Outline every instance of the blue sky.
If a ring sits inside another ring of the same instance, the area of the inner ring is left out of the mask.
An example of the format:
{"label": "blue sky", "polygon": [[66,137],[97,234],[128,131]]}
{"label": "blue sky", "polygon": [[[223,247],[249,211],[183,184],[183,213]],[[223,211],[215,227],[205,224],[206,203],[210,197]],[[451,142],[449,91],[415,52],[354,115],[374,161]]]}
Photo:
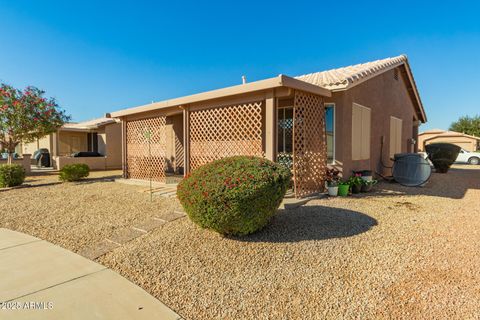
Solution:
{"label": "blue sky", "polygon": [[59,102],[76,121],[88,120],[115,110],[240,83],[243,73],[252,81],[283,74],[293,76],[397,55],[403,53],[408,55],[429,120],[422,128],[447,128],[452,121],[463,115],[480,114],[480,19],[480,3],[456,1],[453,6],[439,1],[403,1],[388,5],[386,1],[331,1],[327,2],[313,1],[204,1],[100,1],[0,1],[0,80],[18,87],[34,85],[45,90]]}

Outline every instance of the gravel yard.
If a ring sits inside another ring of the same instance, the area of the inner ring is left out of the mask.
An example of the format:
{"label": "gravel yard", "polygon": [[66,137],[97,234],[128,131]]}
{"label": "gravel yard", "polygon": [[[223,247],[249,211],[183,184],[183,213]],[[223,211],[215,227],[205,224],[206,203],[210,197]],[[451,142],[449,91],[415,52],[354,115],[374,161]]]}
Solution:
{"label": "gravel yard", "polygon": [[[480,240],[480,166],[457,166],[446,175],[434,174],[425,188],[408,188],[382,182],[377,188],[378,192],[369,196],[315,200],[300,208],[280,212],[268,227],[255,235],[242,238],[224,238],[212,232],[199,229],[186,218],[176,220],[130,242],[99,258],[98,262],[112,268],[142,287],[187,319],[370,319],[374,318],[433,319],[480,319],[480,258],[478,246]],[[178,205],[175,200],[158,197],[151,204],[147,193],[139,193],[140,187],[99,180],[80,184],[55,184],[0,192],[0,226],[38,236],[74,251],[111,234],[114,230],[148,218],[162,210],[171,210]],[[57,182],[53,177],[32,177],[32,184]]]}
{"label": "gravel yard", "polygon": [[57,174],[29,176],[24,183],[31,186],[4,191],[0,188],[0,226],[32,235],[47,240],[78,253],[83,249],[111,236],[117,231],[149,219],[156,215],[173,211],[178,204],[171,199],[156,197],[150,202],[149,192],[141,192],[145,187],[126,185],[114,182],[112,178],[120,176],[121,171],[105,171],[103,172],[91,172],[89,179],[76,183],[59,183]]}

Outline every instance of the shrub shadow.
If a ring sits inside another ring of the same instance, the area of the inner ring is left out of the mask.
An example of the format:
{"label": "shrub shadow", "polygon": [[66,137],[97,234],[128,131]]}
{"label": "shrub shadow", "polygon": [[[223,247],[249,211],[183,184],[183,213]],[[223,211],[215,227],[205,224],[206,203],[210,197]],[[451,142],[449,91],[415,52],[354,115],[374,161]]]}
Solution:
{"label": "shrub shadow", "polygon": [[48,182],[50,183],[32,184],[26,183],[19,186],[17,186],[9,188],[0,188],[0,192],[4,192],[12,190],[23,189],[28,189],[32,188],[43,187],[61,184],[61,182]]}
{"label": "shrub shadow", "polygon": [[90,177],[80,179],[80,180],[72,182],[73,183],[79,185],[86,184],[90,184],[100,182],[115,182],[115,179],[121,178],[121,175],[109,175],[111,176],[106,176],[90,178]]}
{"label": "shrub shadow", "polygon": [[232,237],[237,240],[247,242],[271,242],[280,243],[297,242],[311,240],[320,240],[349,237],[366,232],[377,225],[377,220],[363,213],[340,208],[320,206],[304,206],[291,210],[280,210],[270,223],[263,229],[251,235],[242,237]]}

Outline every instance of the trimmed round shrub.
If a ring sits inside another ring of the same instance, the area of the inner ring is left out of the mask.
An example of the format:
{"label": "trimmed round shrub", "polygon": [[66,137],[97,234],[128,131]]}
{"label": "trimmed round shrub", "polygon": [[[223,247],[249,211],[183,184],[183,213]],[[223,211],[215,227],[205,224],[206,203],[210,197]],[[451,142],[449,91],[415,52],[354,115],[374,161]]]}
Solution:
{"label": "trimmed round shrub", "polygon": [[88,165],[84,164],[68,164],[70,165],[65,165],[60,171],[59,175],[59,179],[62,181],[69,181],[67,182],[77,181],[81,179],[89,176],[89,172],[90,170]]}
{"label": "trimmed round shrub", "polygon": [[445,143],[432,143],[434,144],[429,144],[424,147],[428,155],[428,157],[432,162],[435,168],[437,173],[447,173],[450,167],[455,161],[461,149],[459,146],[453,144]]}
{"label": "trimmed round shrub", "polygon": [[25,179],[25,171],[22,165],[15,164],[11,164],[9,165],[0,165],[0,187],[4,188],[7,187],[12,187],[21,185]]}
{"label": "trimmed round shrub", "polygon": [[211,229],[225,235],[244,235],[252,233],[266,226],[280,205],[290,183],[291,173],[285,166],[280,165],[263,158],[243,156],[234,156],[209,163],[195,170],[180,182],[177,189],[177,196],[190,219],[203,228]]}

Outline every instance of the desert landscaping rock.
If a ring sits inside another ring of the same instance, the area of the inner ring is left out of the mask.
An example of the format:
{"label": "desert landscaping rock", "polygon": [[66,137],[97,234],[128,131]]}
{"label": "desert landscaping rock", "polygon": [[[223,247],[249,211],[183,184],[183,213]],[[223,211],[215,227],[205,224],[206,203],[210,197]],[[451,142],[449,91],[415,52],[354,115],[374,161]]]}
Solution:
{"label": "desert landscaping rock", "polygon": [[241,238],[227,238],[197,227],[187,219],[180,219],[127,244],[122,248],[100,258],[100,262],[116,270],[144,288],[187,319],[474,319],[480,317],[480,277],[478,248],[480,223],[480,167],[464,166],[454,169],[446,175],[434,174],[425,188],[409,188],[389,183],[379,184],[376,194],[360,195],[356,197],[313,200],[306,205],[293,210],[281,211],[265,229],[256,234]]}
{"label": "desert landscaping rock", "polygon": [[152,202],[149,194],[140,192],[145,187],[112,182],[105,179],[121,175],[121,171],[111,171],[97,172],[90,172],[88,183],[79,184],[73,183],[58,183],[58,174],[54,172],[49,172],[27,177],[26,182],[32,187],[9,190],[1,193],[0,200],[0,207],[3,211],[0,215],[0,226],[32,235],[51,242],[78,253],[86,248],[90,248],[112,236],[119,230],[131,227],[162,214],[172,212],[180,205],[175,198],[154,197]]}
{"label": "desert landscaping rock", "polygon": [[[303,206],[292,210],[282,210],[264,230],[250,236],[235,238],[223,237],[213,232],[201,229],[187,219],[179,219],[166,223],[96,259],[105,266],[113,269],[143,288],[187,319],[480,319],[480,256],[477,251],[480,240],[480,166],[456,166],[447,174],[435,174],[424,188],[409,188],[390,183],[379,183],[376,192],[355,197],[312,200]],[[116,231],[178,210],[178,202],[173,198],[156,197],[150,203],[149,194],[138,192],[141,187],[107,182],[96,182],[79,186],[50,186],[10,190],[0,196],[0,226],[19,230],[50,241],[75,251],[113,235]],[[48,197],[49,206],[38,206]],[[40,184],[45,178],[34,177]]]}

